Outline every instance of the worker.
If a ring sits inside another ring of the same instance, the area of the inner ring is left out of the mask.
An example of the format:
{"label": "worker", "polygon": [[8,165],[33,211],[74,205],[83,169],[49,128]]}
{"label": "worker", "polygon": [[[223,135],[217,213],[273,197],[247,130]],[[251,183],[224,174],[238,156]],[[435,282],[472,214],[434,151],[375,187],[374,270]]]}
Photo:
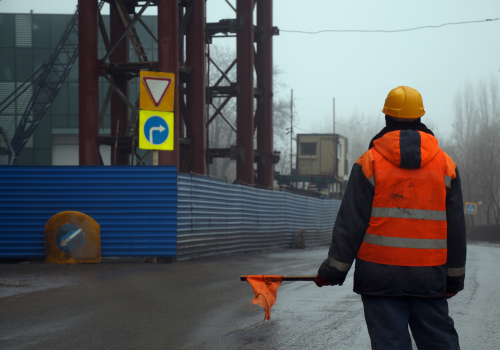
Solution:
{"label": "worker", "polygon": [[342,285],[355,259],[354,292],[361,294],[368,331],[370,336],[372,349],[405,350],[412,349],[408,325],[418,349],[459,349],[459,339],[452,319],[449,315],[447,299],[455,295],[464,288],[466,254],[466,234],[460,178],[455,162],[438,146],[438,141],[420,119],[425,114],[421,94],[413,88],[401,86],[389,91],[383,110],[387,125],[371,140],[368,151],[361,156],[353,166],[333,231],[333,236],[327,259],[321,264],[315,281],[317,286]]}

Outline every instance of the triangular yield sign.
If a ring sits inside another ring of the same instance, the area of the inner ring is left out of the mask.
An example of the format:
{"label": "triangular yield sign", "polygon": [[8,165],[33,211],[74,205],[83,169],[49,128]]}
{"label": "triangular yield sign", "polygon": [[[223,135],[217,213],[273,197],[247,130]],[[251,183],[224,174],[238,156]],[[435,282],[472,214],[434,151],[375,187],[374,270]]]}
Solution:
{"label": "triangular yield sign", "polygon": [[144,76],[142,79],[148,93],[155,107],[159,106],[167,92],[172,82],[172,78],[160,77],[152,77]]}

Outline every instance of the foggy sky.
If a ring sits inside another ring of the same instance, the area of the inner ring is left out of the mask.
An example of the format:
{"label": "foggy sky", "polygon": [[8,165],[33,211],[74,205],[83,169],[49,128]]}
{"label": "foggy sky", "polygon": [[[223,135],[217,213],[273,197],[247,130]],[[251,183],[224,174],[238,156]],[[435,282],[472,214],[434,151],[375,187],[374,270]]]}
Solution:
{"label": "foggy sky", "polygon": [[[423,97],[426,114],[421,120],[437,127],[439,134],[447,134],[452,125],[453,103],[457,91],[468,80],[488,79],[491,75],[500,77],[500,45],[498,41],[500,30],[500,21],[389,34],[377,33],[328,33],[312,35],[281,32],[274,40],[274,64],[285,72],[281,78],[286,87],[281,93],[289,95],[290,89],[294,89],[295,105],[299,120],[297,133],[305,130],[318,131],[318,125],[331,125],[332,115],[332,97],[336,97],[337,119],[340,123],[356,112],[383,119],[381,111],[386,95],[391,89],[400,85],[408,85],[420,91]],[[296,30],[313,31],[327,29],[378,29],[391,30],[462,21],[481,20],[500,17],[500,0],[459,1],[455,0],[386,1],[274,0],[274,25],[283,30]],[[29,13],[31,8],[36,13],[74,13],[77,0],[1,0],[0,13]],[[207,0],[207,21],[214,22],[224,18],[235,18],[234,11],[222,0]],[[235,39],[215,39],[217,44],[234,45]],[[154,8],[144,14],[156,14]]]}

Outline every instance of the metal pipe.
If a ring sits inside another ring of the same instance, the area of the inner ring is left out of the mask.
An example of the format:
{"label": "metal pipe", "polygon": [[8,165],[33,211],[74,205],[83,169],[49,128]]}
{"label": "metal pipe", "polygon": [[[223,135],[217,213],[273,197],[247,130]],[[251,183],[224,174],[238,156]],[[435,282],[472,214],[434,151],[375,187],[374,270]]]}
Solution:
{"label": "metal pipe", "polygon": [[225,0],[228,5],[236,12],[236,10],[232,4],[227,0]]}
{"label": "metal pipe", "polygon": [[[291,89],[290,111],[290,159],[290,175],[293,175],[293,127],[293,89]],[[299,152],[298,147],[299,147],[297,144],[297,157]]]}
{"label": "metal pipe", "polygon": [[78,26],[78,43],[80,48],[79,53],[79,165],[99,165],[98,121],[99,109],[99,92],[98,69],[98,0],[78,0],[78,22],[86,24]]}
{"label": "metal pipe", "polygon": [[207,122],[206,107],[206,71],[205,48],[206,0],[192,0],[192,10],[187,27],[186,36],[186,65],[192,68],[193,72],[186,86],[187,111],[192,129],[192,145],[193,151],[189,170],[198,174],[207,174],[206,149]]}
{"label": "metal pipe", "polygon": [[[117,42],[118,44],[113,53],[113,57],[116,62],[129,62],[129,40],[125,40],[119,41],[122,34],[126,29],[115,3],[111,1],[110,6],[110,44],[114,46]],[[111,134],[117,141],[119,136],[125,136],[128,122],[129,109],[127,104],[118,93],[117,91],[113,91],[111,98],[111,126],[117,125],[121,126],[116,129],[112,127]],[[115,85],[128,102],[129,99],[129,81],[125,73],[116,73],[114,76]],[[111,150],[111,156],[114,161],[114,165],[128,165],[128,150],[123,148],[119,149],[116,147]]]}
{"label": "metal pipe", "polygon": [[334,156],[334,173],[333,175],[336,180],[336,182],[334,185],[338,192],[341,192],[340,184],[339,180],[338,169],[339,159],[337,155],[338,149],[338,138],[336,135],[336,113],[335,102],[335,98],[333,98],[333,130]]}
{"label": "metal pipe", "polygon": [[[47,64],[42,64],[38,70],[34,73],[24,82],[19,86],[1,102],[0,103],[0,107],[2,107],[1,111],[0,109],[0,113],[2,112],[20,96],[31,86],[43,75],[41,74],[37,77],[26,86],[18,96],[17,92],[22,89],[25,84],[26,84],[34,77],[43,69],[45,69],[46,65]],[[1,106],[5,103],[14,95],[16,95],[15,97],[8,102],[8,104],[3,107]]]}
{"label": "metal pipe", "polygon": [[139,113],[136,108],[136,107],[131,104],[131,103],[126,97],[117,87],[113,81],[106,75],[103,75],[103,77],[110,85],[116,93],[128,106],[132,110],[134,114],[138,114]]}
{"label": "metal pipe", "polygon": [[[226,118],[222,112],[223,106],[222,104],[217,110],[215,115],[214,113],[214,119],[217,114],[218,114],[222,117],[231,128],[234,132],[238,132],[237,131],[233,124]],[[216,106],[213,104],[211,104],[215,110]],[[229,101],[230,98],[227,98],[225,102]]]}
{"label": "metal pipe", "polygon": [[142,165],[142,164],[146,165],[146,161],[153,150],[148,150],[141,158],[140,156],[136,154],[136,155],[139,159],[137,165]]}
{"label": "metal pipe", "polygon": [[113,159],[114,159],[113,163],[111,164],[116,165],[117,160],[117,156],[118,136],[119,125],[119,121],[118,119],[117,124],[115,136],[115,140],[114,155]]}
{"label": "metal pipe", "polygon": [[237,83],[240,90],[237,99],[237,147],[242,149],[243,156],[240,156],[237,160],[237,180],[250,185],[254,185],[254,146],[253,142],[254,130],[254,87],[253,82],[254,60],[254,45],[253,6],[253,1],[243,0],[237,0],[237,18],[239,25],[237,33]]}
{"label": "metal pipe", "polygon": [[138,16],[138,21],[141,23],[144,28],[151,36],[156,42],[157,44],[158,42],[158,40],[154,34],[144,21],[139,17]]}
{"label": "metal pipe", "polygon": [[273,188],[274,178],[274,168],[272,159],[273,149],[273,37],[272,33],[273,19],[273,0],[259,0],[257,3],[257,27],[262,31],[261,40],[257,42],[256,68],[257,72],[257,86],[262,90],[262,98],[258,100],[259,117],[257,121],[257,149],[263,151],[265,155],[263,162],[259,162],[257,166],[258,170],[258,184],[263,187],[268,188]]}
{"label": "metal pipe", "polygon": [[[236,58],[224,72],[226,74],[228,74],[235,65],[236,65],[237,61]],[[224,75],[221,75],[221,76],[216,82],[213,86],[215,87],[219,85],[222,81],[224,79]],[[208,55],[207,57],[209,57]]]}
{"label": "metal pipe", "polygon": [[108,88],[106,95],[101,105],[99,115],[99,130],[101,129],[104,119],[107,108],[111,99],[111,97],[113,93],[113,87],[110,85]]}
{"label": "metal pipe", "polygon": [[159,155],[159,165],[175,165],[179,169],[179,79],[178,69],[179,55],[178,15],[178,0],[157,0],[158,10],[158,71],[165,72],[175,73],[175,84],[174,121],[174,130],[172,130],[174,137],[174,151],[161,151]]}
{"label": "metal pipe", "polygon": [[[231,100],[232,96],[228,96],[219,107],[216,107],[212,102],[211,104],[216,110],[212,116],[210,118],[209,116],[208,125],[210,125],[217,116],[217,115],[221,113],[222,110],[229,101]],[[234,131],[236,131],[235,129]]]}
{"label": "metal pipe", "polygon": [[[184,43],[184,36],[181,32],[181,29],[179,29],[179,51],[178,49],[179,57],[179,65],[183,67],[185,63],[185,59],[184,50],[185,50]],[[186,136],[184,131],[185,127],[184,123],[184,119],[187,116],[181,115],[184,112],[180,106],[179,111],[180,112],[179,119],[179,138],[185,138]],[[177,100],[181,104],[185,98],[185,84],[179,82],[179,96]],[[178,22],[180,26],[183,22],[184,14],[184,6],[178,6]],[[180,148],[180,164],[185,164],[184,150]]]}
{"label": "metal pipe", "polygon": [[212,59],[213,58],[208,57],[208,55],[206,56],[210,59],[209,60],[216,68],[221,74],[221,77],[226,79],[229,84],[232,84],[231,80],[230,80],[225,71],[222,70]]}
{"label": "metal pipe", "polygon": [[[110,51],[111,47],[110,41],[107,32],[103,18],[101,14],[100,9],[98,15],[99,16],[98,21],[101,34],[106,51]],[[114,60],[113,55],[110,55],[109,58],[110,62],[114,62]]]}
{"label": "metal pipe", "polygon": [[[151,1],[147,1],[140,11],[140,12],[136,14],[132,20],[126,28],[122,33],[117,41],[106,54],[101,60],[101,63],[105,63],[106,59],[111,55],[112,55],[114,51],[123,39],[127,36],[129,32],[138,20],[143,13],[148,7],[150,5]],[[79,0],[79,4],[80,2],[84,2],[86,1]]]}

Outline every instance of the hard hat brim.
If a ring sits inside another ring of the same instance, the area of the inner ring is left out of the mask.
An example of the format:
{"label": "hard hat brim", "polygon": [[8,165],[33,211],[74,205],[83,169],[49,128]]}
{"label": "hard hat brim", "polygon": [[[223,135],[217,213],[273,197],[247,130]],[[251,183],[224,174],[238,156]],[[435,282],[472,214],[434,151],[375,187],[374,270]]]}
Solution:
{"label": "hard hat brim", "polygon": [[422,113],[419,114],[421,115],[413,116],[401,116],[399,112],[401,111],[399,110],[393,110],[389,108],[384,108],[382,111],[381,109],[382,113],[383,113],[392,117],[402,119],[416,119],[420,118],[425,115],[425,109],[424,111],[422,107]]}

